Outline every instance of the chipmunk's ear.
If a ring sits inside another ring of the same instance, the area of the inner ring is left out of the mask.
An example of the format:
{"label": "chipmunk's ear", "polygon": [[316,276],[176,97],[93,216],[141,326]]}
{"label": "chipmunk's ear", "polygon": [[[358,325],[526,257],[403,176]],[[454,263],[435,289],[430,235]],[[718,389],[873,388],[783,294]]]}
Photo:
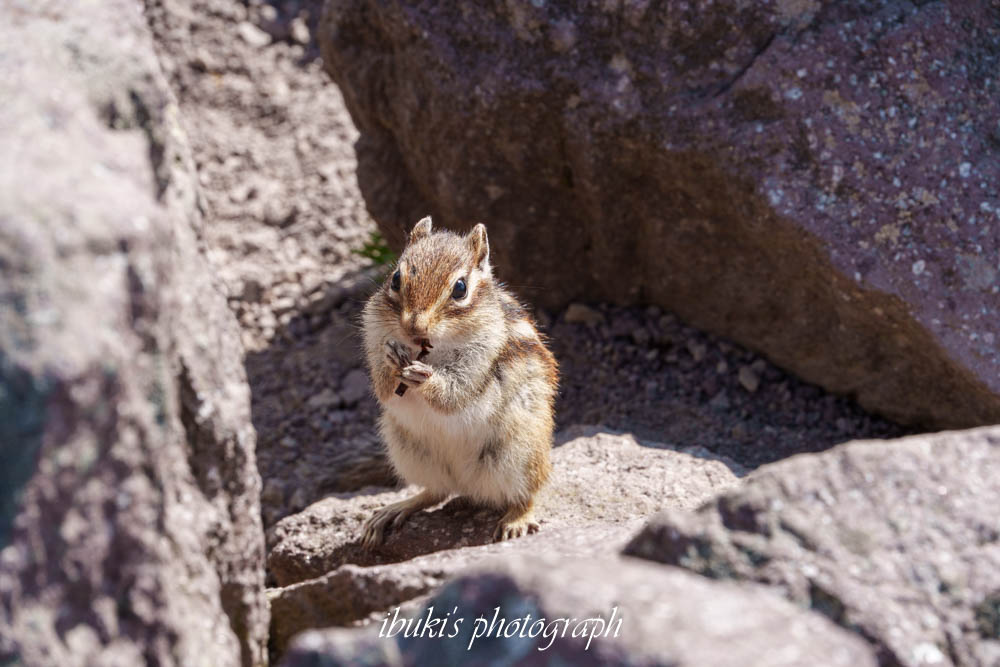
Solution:
{"label": "chipmunk's ear", "polygon": [[429,235],[432,228],[432,221],[430,216],[426,216],[416,223],[409,236],[408,242],[412,242]]}
{"label": "chipmunk's ear", "polygon": [[474,255],[474,263],[477,267],[485,269],[488,267],[489,249],[488,239],[485,225],[481,223],[477,223],[466,237],[468,244]]}

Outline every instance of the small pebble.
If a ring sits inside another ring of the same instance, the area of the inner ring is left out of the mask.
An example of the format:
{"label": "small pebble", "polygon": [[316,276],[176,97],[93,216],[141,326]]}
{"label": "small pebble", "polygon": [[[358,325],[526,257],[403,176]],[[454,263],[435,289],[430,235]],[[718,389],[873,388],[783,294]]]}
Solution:
{"label": "small pebble", "polygon": [[729,409],[731,405],[725,390],[722,390],[712,398],[709,402],[710,407],[718,411],[724,411]]}
{"label": "small pebble", "polygon": [[690,340],[687,343],[687,348],[691,356],[695,362],[699,362],[703,360],[707,352],[707,347],[703,344]]}
{"label": "small pebble", "polygon": [[266,32],[249,22],[244,21],[239,24],[237,30],[241,38],[250,45],[256,47],[264,47],[271,43],[271,37]]}
{"label": "small pebble", "polygon": [[294,298],[286,296],[275,299],[270,303],[274,313],[279,316],[284,315],[295,308],[296,302]]}
{"label": "small pebble", "polygon": [[261,500],[269,504],[275,505],[281,503],[284,497],[284,490],[280,480],[271,478],[265,481],[261,495]]}
{"label": "small pebble", "polygon": [[604,323],[605,319],[601,312],[586,305],[578,303],[573,303],[567,308],[564,318],[567,323],[576,324],[584,324],[590,326],[596,326]]}
{"label": "small pebble", "polygon": [[309,407],[316,408],[324,408],[335,407],[341,403],[341,397],[331,389],[327,388],[311,397],[308,401]]}
{"label": "small pebble", "polygon": [[305,487],[300,486],[293,494],[289,502],[289,504],[293,510],[297,511],[305,508],[308,501],[307,491]]}
{"label": "small pebble", "polygon": [[649,342],[651,338],[649,331],[643,327],[638,327],[631,332],[631,336],[636,345],[642,346],[646,346]]}
{"label": "small pebble", "polygon": [[303,17],[299,16],[294,19],[291,23],[291,34],[293,39],[300,44],[305,45],[309,43],[310,39],[310,32],[305,20]]}
{"label": "small pebble", "polygon": [[756,392],[760,383],[759,377],[755,371],[749,366],[741,366],[738,372],[738,380],[741,386],[749,392],[752,393]]}
{"label": "small pebble", "polygon": [[239,293],[239,297],[242,301],[255,303],[260,301],[264,291],[263,285],[257,279],[248,277],[243,280]]}

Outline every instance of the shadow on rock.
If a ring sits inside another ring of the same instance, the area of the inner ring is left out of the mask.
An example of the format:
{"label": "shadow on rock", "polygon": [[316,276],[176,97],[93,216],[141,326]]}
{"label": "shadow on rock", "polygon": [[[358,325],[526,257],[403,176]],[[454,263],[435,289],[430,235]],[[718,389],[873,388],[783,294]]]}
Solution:
{"label": "shadow on rock", "polygon": [[[296,537],[299,553],[323,554],[323,561],[329,563],[348,563],[361,566],[368,566],[400,562],[435,552],[493,543],[492,531],[502,512],[496,509],[479,505],[465,498],[454,498],[433,509],[416,513],[403,525],[386,533],[385,543],[373,549],[366,549],[361,545],[362,521],[385,505],[415,494],[412,488],[388,492],[384,489],[368,488],[356,494],[338,494],[337,501],[328,507],[340,506],[344,500],[357,509],[347,522],[351,528],[339,534],[345,540],[328,549],[319,544],[330,536],[326,533],[305,530]],[[310,567],[298,568],[291,564],[286,552],[279,549],[274,561],[283,583],[317,575]],[[318,509],[322,517],[317,523],[313,510],[327,502],[322,501],[303,512],[311,516],[308,520],[310,525],[324,524],[329,527],[338,523],[338,517]],[[280,526],[274,535],[288,536]],[[318,540],[313,544],[310,534]]]}
{"label": "shadow on rock", "polygon": [[357,490],[367,486],[394,486],[397,480],[385,460],[375,428],[377,409],[364,368],[357,324],[359,307],[375,283],[373,269],[358,271],[309,295],[309,305],[287,317],[266,348],[247,353],[246,366],[252,393],[252,421],[258,433],[258,467],[263,481],[262,510],[265,527],[329,494]]}
{"label": "shadow on rock", "polygon": [[[800,453],[824,450],[846,440],[904,435],[903,428],[863,412],[852,399],[834,396],[783,372],[752,351],[683,324],[676,316],[654,308],[573,305],[553,317],[541,309],[536,314],[560,365],[560,391],[555,415],[560,429],[575,424],[599,424],[604,431],[634,433],[642,445],[663,441],[689,447],[692,454],[708,458],[718,455],[748,469]],[[366,485],[393,486],[396,482],[384,458],[375,427],[378,411],[363,367],[358,320],[364,299],[377,282],[377,268],[353,273],[335,286],[308,295],[308,305],[293,316],[282,314],[283,325],[266,349],[251,353],[246,361],[253,391],[253,418],[259,432],[259,466],[264,483],[262,505],[266,527],[330,493],[358,490]]]}

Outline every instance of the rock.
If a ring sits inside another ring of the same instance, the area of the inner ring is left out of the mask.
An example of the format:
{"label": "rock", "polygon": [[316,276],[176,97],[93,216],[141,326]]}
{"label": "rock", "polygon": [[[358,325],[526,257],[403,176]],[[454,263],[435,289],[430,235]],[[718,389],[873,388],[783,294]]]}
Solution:
{"label": "rock", "polygon": [[269,34],[273,40],[278,41],[286,39],[290,34],[290,23],[286,20],[282,20],[277,9],[274,6],[265,4],[259,8],[259,17],[258,24],[261,29]]}
{"label": "rock", "polygon": [[382,278],[381,267],[375,266],[344,277],[335,284],[327,285],[321,290],[312,295],[307,311],[314,314],[324,314],[350,299],[356,299],[363,302],[369,296],[373,285],[379,284]]}
{"label": "rock", "polygon": [[310,41],[311,36],[308,26],[304,17],[299,16],[291,21],[291,34],[293,39],[300,44],[307,45]]}
{"label": "rock", "polygon": [[585,324],[589,326],[597,326],[605,322],[605,318],[601,312],[584,304],[576,303],[572,303],[566,310],[564,317],[565,321],[572,324]]}
{"label": "rock", "polygon": [[[280,648],[293,634],[310,627],[347,624],[429,592],[448,577],[494,555],[557,553],[565,556],[616,553],[641,524],[643,519],[662,507],[694,508],[718,491],[733,486],[741,470],[733,464],[728,465],[701,449],[675,450],[635,440],[632,436],[597,433],[592,429],[573,428],[565,435],[571,440],[553,450],[554,476],[537,501],[541,532],[499,545],[491,542],[491,532],[500,512],[471,505],[461,499],[449,501],[441,508],[415,515],[375,553],[363,551],[358,540],[363,522],[375,509],[413,494],[413,490],[335,496],[315,503],[299,514],[282,519],[269,533],[269,571],[281,588],[270,593],[273,622],[272,642]],[[640,469],[642,474],[625,474]]]}
{"label": "rock", "polygon": [[644,347],[649,344],[651,337],[649,331],[643,327],[637,327],[632,330],[630,335],[633,342],[640,347]]}
{"label": "rock", "polygon": [[96,0],[92,2],[18,3],[0,24],[0,143],[5,147],[0,172],[0,406],[0,664],[108,664],[265,665],[268,613],[263,585],[263,537],[249,397],[238,327],[199,249],[200,216],[193,165],[140,8],[129,0]]}
{"label": "rock", "polygon": [[308,403],[309,407],[316,408],[325,408],[336,407],[342,403],[342,399],[338,394],[327,388],[309,398]]}
{"label": "rock", "polygon": [[638,560],[607,557],[586,560],[544,554],[495,560],[451,582],[416,613],[387,612],[368,628],[310,631],[296,638],[282,663],[287,667],[304,667],[312,665],[401,665],[400,655],[413,664],[456,664],[459,660],[475,664],[648,664],[690,666],[718,666],[841,665],[848,667],[877,664],[874,655],[862,641],[815,614],[796,607],[758,588],[711,581],[676,569],[659,567]]}
{"label": "rock", "polygon": [[692,514],[670,511],[657,516],[629,544],[625,553],[687,568],[715,579],[747,580],[768,584],[799,605],[817,610],[871,642],[882,664],[913,666],[928,664],[993,665],[1000,661],[1000,642],[995,632],[976,622],[995,606],[1000,584],[1000,529],[996,508],[1000,506],[1000,428],[918,436],[887,442],[852,442],[821,454],[803,455],[757,469],[740,489],[725,493]]}
{"label": "rock", "polygon": [[279,317],[294,310],[296,307],[296,301],[294,297],[288,296],[284,296],[273,299],[270,304],[272,312]]}
{"label": "rock", "polygon": [[271,36],[265,31],[253,24],[247,21],[243,21],[237,27],[238,33],[241,38],[251,46],[260,48],[271,44]]}
{"label": "rock", "polygon": [[1000,115],[1000,35],[991,3],[752,3],[724,0],[705,9],[680,0],[652,3],[487,2],[471,12],[457,0],[425,6],[414,0],[335,0],[326,4],[319,37],[327,69],[340,86],[360,133],[358,179],[368,205],[391,246],[399,248],[414,221],[431,212],[439,226],[466,229],[480,220],[488,225],[498,275],[516,285],[529,285],[532,303],[551,309],[576,301],[657,304],[702,329],[731,338],[814,384],[857,398],[864,407],[903,423],[962,428],[1000,422],[1000,349],[986,341],[1000,337],[1000,284],[997,277],[1000,156],[996,120]]}
{"label": "rock", "polygon": [[731,403],[728,397],[726,390],[723,389],[716,394],[709,402],[709,406],[714,410],[722,412],[726,411],[731,407]]}
{"label": "rock", "polygon": [[261,496],[261,502],[265,505],[278,505],[284,502],[285,491],[283,483],[279,480],[273,478],[264,481]]}
{"label": "rock", "polygon": [[299,211],[295,202],[286,200],[276,199],[270,199],[263,205],[263,218],[267,224],[285,228],[294,222]]}
{"label": "rock", "polygon": [[349,405],[355,404],[371,392],[369,379],[367,374],[363,370],[353,369],[344,377],[340,392],[344,402]]}
{"label": "rock", "polygon": [[690,339],[686,344],[686,346],[692,358],[696,363],[700,363],[705,357],[707,352],[707,348],[703,343],[699,343]]}
{"label": "rock", "polygon": [[259,303],[264,293],[264,287],[259,279],[249,277],[241,281],[241,288],[237,295],[242,301],[249,303]]}
{"label": "rock", "polygon": [[760,384],[760,380],[758,374],[749,366],[741,366],[738,372],[737,378],[741,386],[747,391],[751,393],[756,392]]}

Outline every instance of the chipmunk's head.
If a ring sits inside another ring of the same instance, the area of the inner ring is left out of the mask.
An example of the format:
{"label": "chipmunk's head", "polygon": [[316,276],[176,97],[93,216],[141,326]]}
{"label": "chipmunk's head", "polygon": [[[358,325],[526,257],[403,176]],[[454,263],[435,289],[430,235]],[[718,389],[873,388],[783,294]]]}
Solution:
{"label": "chipmunk's head", "polygon": [[436,346],[440,344],[458,344],[482,325],[483,305],[491,302],[493,279],[489,259],[489,245],[485,226],[479,223],[467,234],[463,236],[447,231],[432,231],[431,217],[425,217],[415,225],[394,271],[387,279],[382,291],[385,302],[398,319],[398,338],[417,347],[425,340]]}

